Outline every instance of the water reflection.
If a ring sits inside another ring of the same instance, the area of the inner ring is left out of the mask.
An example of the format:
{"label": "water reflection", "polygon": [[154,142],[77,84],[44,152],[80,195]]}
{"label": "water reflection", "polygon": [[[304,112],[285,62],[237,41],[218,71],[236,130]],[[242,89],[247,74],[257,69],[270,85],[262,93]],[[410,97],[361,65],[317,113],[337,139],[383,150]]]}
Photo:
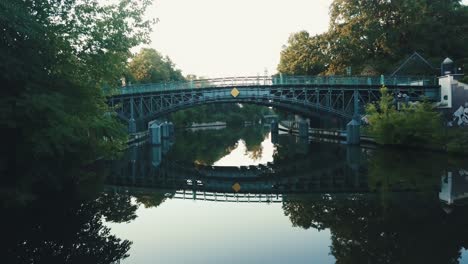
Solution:
{"label": "water reflection", "polygon": [[[337,263],[463,263],[468,260],[462,258],[463,249],[468,247],[468,206],[465,199],[468,192],[468,181],[465,173],[468,162],[439,154],[423,152],[409,152],[369,149],[322,143],[308,143],[288,135],[276,135],[273,162],[255,166],[237,166],[213,167],[207,162],[193,164],[186,160],[164,160],[158,169],[131,179],[123,174],[114,173],[108,180],[111,192],[127,192],[134,197],[149,196],[155,191],[161,202],[172,200],[194,200],[219,203],[253,203],[282,204],[281,208],[294,227],[304,229],[329,230],[331,241],[330,252]],[[227,156],[233,148],[228,146],[225,152],[219,151]],[[144,160],[139,160],[141,165],[146,167]],[[239,191],[232,187],[239,183]]]}
{"label": "water reflection", "polygon": [[137,206],[130,203],[129,196],[116,193],[103,193],[98,199],[79,199],[75,189],[66,189],[61,192],[51,193],[41,193],[34,201],[22,206],[21,205],[2,207],[2,241],[0,245],[2,249],[2,263],[113,263],[128,256],[128,252],[132,243],[128,240],[119,238],[112,233],[109,227],[104,225],[104,220],[121,223],[130,221],[136,218],[135,213]]}
{"label": "water reflection", "polygon": [[441,181],[441,190],[439,194],[439,199],[444,202],[448,205],[452,205],[458,201],[468,198],[468,171],[463,169],[454,170],[446,172],[446,175],[442,176]]}
{"label": "water reflection", "polygon": [[[468,160],[427,152],[368,149],[333,144],[308,142],[290,135],[269,136],[268,132],[260,129],[242,129],[240,130],[183,132],[177,135],[175,142],[166,141],[160,146],[141,145],[131,147],[120,160],[103,164],[103,170],[94,168],[88,179],[105,179],[105,182],[79,180],[52,190],[44,185],[37,185],[34,190],[35,199],[25,204],[3,203],[2,247],[6,253],[6,263],[115,263],[130,255],[128,263],[151,263],[157,260],[163,263],[229,263],[231,259],[246,263],[307,263],[315,260],[324,263],[468,263],[464,249],[468,247]],[[248,159],[251,152],[261,153],[261,159],[271,161],[257,165],[241,166],[236,159],[227,158],[241,143],[246,145],[242,152]],[[211,166],[224,158],[229,162],[231,166]],[[247,246],[245,240],[255,244],[255,251]]]}

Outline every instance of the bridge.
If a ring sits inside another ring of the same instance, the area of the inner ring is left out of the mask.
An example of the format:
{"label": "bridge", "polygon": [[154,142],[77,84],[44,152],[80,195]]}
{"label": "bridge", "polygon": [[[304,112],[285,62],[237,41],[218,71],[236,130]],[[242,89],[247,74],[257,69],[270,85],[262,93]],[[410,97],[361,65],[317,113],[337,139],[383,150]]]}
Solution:
{"label": "bridge", "polygon": [[134,85],[124,87],[115,91],[109,98],[109,104],[116,109],[117,115],[128,124],[128,133],[134,133],[146,130],[149,122],[157,118],[179,110],[205,104],[218,103],[240,103],[270,106],[306,116],[325,113],[349,120],[353,119],[359,121],[364,106],[379,99],[380,95],[380,88],[384,85],[394,94],[405,94],[411,101],[420,100],[424,97],[438,102],[440,98],[440,88],[435,77],[418,76],[410,77],[395,76],[389,77],[383,76],[362,76],[358,77],[342,76],[281,76],[263,76],[223,78],[177,82]]}
{"label": "bridge", "polygon": [[[189,199],[220,202],[274,203],[283,201],[295,195],[319,195],[328,194],[339,195],[376,193],[376,180],[368,179],[368,161],[373,152],[356,146],[329,145],[317,144],[306,152],[297,149],[284,156],[289,158],[277,160],[273,163],[250,166],[227,166],[219,167],[165,159],[161,158],[171,145],[164,145],[148,146],[131,146],[122,161],[112,163],[109,175],[106,179],[106,187],[108,191],[117,192],[127,192],[146,195],[151,192],[158,197],[176,199]],[[446,175],[441,177],[441,190],[438,198],[450,205],[455,201],[464,200],[468,197],[468,170],[464,168],[452,169],[447,170]],[[418,185],[390,181],[387,186],[391,192],[412,192],[424,190],[431,188],[438,188],[437,181],[431,181],[429,176],[428,181]],[[302,146],[301,142],[296,146]]]}
{"label": "bridge", "polygon": [[[328,149],[319,155],[301,155],[302,158],[276,163],[271,163],[253,166],[229,167],[222,167],[199,165],[177,161],[160,160],[159,154],[154,155],[154,149],[162,148],[160,146],[144,147],[132,147],[124,162],[113,163],[110,173],[105,183],[110,187],[118,189],[122,187],[129,188],[158,190],[164,193],[171,194],[167,197],[223,201],[250,202],[257,200],[273,201],[283,194],[312,193],[330,193],[369,192],[366,177],[358,173],[362,166],[360,158],[363,154],[360,148],[348,146],[345,150],[338,145]],[[333,157],[337,155],[337,151],[348,158],[336,162]],[[329,162],[322,161],[323,157],[328,157]],[[234,184],[239,184],[238,189]]]}

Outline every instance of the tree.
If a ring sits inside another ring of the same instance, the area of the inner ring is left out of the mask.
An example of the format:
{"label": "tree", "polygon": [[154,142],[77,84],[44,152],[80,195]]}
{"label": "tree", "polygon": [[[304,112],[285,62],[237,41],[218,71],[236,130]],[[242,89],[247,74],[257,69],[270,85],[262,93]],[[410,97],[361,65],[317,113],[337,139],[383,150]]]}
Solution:
{"label": "tree", "polygon": [[158,82],[179,81],[184,80],[180,70],[175,69],[175,65],[170,59],[169,57],[163,57],[160,53],[153,49],[149,48],[144,48],[133,58],[128,67],[131,79],[138,83],[154,83]]}
{"label": "tree", "polygon": [[416,51],[430,58],[440,59],[446,56],[448,51],[454,57],[463,58],[468,56],[468,50],[462,46],[460,41],[466,41],[466,34],[460,33],[467,30],[465,22],[468,18],[467,7],[460,5],[460,0],[439,0],[435,1],[421,0],[415,0],[387,1],[383,0],[373,1],[343,0],[335,0],[332,4],[330,10],[330,52],[333,56],[331,62],[330,73],[342,72],[346,66],[352,66],[360,71],[367,64],[372,64],[382,73],[387,72],[395,67],[396,62]]}
{"label": "tree", "polygon": [[386,87],[382,87],[380,100],[374,104],[369,104],[366,108],[366,112],[369,124],[368,131],[375,138],[378,143],[388,145],[420,146],[427,147],[432,147],[437,144],[441,143],[442,135],[442,122],[440,113],[436,112],[433,107],[429,102],[422,102],[408,105],[408,106],[403,105],[400,111],[396,109],[393,96],[388,91]]}
{"label": "tree", "polygon": [[[444,58],[448,56],[460,60],[468,57],[468,51],[466,47],[468,26],[468,7],[460,4],[461,0],[405,0],[393,1],[381,0],[371,1],[349,0],[333,0],[330,9],[330,27],[326,33],[310,38],[306,32],[300,32],[290,37],[289,46],[281,52],[281,59],[277,70],[282,73],[301,74],[309,73],[303,69],[311,69],[310,65],[326,65],[325,74],[345,74],[347,67],[352,67],[354,73],[385,73],[390,72],[400,64],[402,60],[416,51],[438,64]],[[316,39],[315,44],[309,43],[311,39]],[[323,72],[311,71],[310,75]]]}
{"label": "tree", "polygon": [[293,75],[314,75],[319,74],[325,71],[327,66],[327,58],[326,53],[327,43],[324,35],[318,35],[311,37],[307,31],[302,31],[295,34],[293,34],[289,37],[288,44],[281,52],[280,62],[278,66],[278,71],[281,73]]}
{"label": "tree", "polygon": [[106,85],[114,85],[124,72],[127,60],[130,55],[129,49],[141,43],[147,42],[152,22],[144,19],[143,14],[152,1],[121,0],[105,5],[96,0],[54,0],[50,1],[34,0],[25,1],[8,0],[0,2],[0,61],[0,81],[3,87],[1,100],[2,112],[2,125],[7,128],[5,137],[17,140],[9,140],[6,145],[7,151],[2,153],[1,171],[9,175],[20,175],[30,168],[29,172],[39,175],[46,173],[35,168],[42,165],[48,173],[58,172],[69,165],[79,166],[112,153],[121,146],[125,140],[125,132],[106,104],[101,88]]}

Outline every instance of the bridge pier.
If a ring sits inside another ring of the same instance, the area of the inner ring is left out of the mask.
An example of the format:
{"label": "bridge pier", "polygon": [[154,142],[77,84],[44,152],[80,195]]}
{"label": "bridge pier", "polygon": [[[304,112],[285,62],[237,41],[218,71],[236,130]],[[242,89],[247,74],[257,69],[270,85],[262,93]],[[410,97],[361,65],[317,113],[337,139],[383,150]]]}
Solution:
{"label": "bridge pier", "polygon": [[279,130],[279,126],[277,121],[275,120],[273,120],[270,125],[272,135],[273,134],[278,134]]}
{"label": "bridge pier", "polygon": [[279,142],[278,138],[278,134],[276,133],[271,133],[271,143],[276,144]]}
{"label": "bridge pier", "polygon": [[361,150],[362,149],[357,146],[348,146],[346,149],[346,162],[352,172],[352,176],[354,179],[354,187],[358,188],[360,183],[359,177],[360,178],[359,170],[361,166],[362,163]]}
{"label": "bridge pier", "polygon": [[136,123],[135,119],[133,118],[131,118],[128,122],[128,130],[130,134],[133,134],[137,132]]}
{"label": "bridge pier", "polygon": [[300,138],[308,138],[309,134],[309,127],[308,123],[304,120],[300,120],[298,124],[299,134]]}
{"label": "bridge pier", "polygon": [[156,145],[151,147],[151,160],[152,164],[154,167],[158,167],[162,161],[162,147],[158,145]]}
{"label": "bridge pier", "polygon": [[136,123],[135,119],[134,118],[134,100],[132,97],[130,100],[130,117],[128,123],[128,129],[130,134],[133,134],[137,132]]}
{"label": "bridge pier", "polygon": [[353,95],[354,107],[354,115],[352,120],[346,125],[347,139],[347,144],[354,145],[359,145],[360,143],[360,125],[359,104],[359,94],[357,90],[355,90]]}
{"label": "bridge pier", "polygon": [[154,122],[150,124],[149,129],[149,139],[151,144],[154,145],[160,145],[162,140],[162,128],[161,124],[157,122]]}
{"label": "bridge pier", "polygon": [[169,123],[165,121],[165,122],[161,124],[162,131],[161,136],[162,134],[162,138],[167,139],[170,137],[170,127]]}
{"label": "bridge pier", "polygon": [[360,144],[360,123],[354,119],[353,118],[346,126],[346,131],[347,133],[346,138],[347,144],[353,145],[357,145]]}
{"label": "bridge pier", "polygon": [[162,141],[166,141],[171,137],[173,136],[174,132],[174,126],[172,122],[168,122],[166,121],[162,123],[161,123],[157,121],[154,121],[149,123],[149,129],[150,143],[154,145],[158,145],[162,144]]}

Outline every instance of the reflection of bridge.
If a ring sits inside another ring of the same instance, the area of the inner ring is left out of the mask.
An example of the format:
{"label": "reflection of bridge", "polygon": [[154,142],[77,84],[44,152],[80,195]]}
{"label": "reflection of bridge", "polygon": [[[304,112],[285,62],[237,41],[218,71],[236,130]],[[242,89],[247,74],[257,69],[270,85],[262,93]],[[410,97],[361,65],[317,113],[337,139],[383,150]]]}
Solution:
{"label": "reflection of bridge", "polygon": [[[367,154],[365,150],[356,147],[333,145],[313,145],[313,149],[321,155],[306,155],[302,149],[291,148],[286,156],[296,157],[286,160],[280,159],[273,163],[256,166],[230,167],[217,167],[178,163],[160,159],[167,148],[164,144],[160,146],[147,146],[133,147],[127,154],[127,160],[113,164],[112,171],[107,180],[108,188],[113,191],[128,191],[134,195],[142,191],[144,196],[150,193],[158,193],[160,197],[179,199],[191,199],[224,202],[279,202],[290,199],[296,194],[309,194],[318,195],[327,194],[340,195],[375,193],[377,185],[370,183],[367,177]],[[450,205],[455,201],[462,202],[468,198],[468,170],[457,169],[450,172],[442,178],[441,187],[439,198]],[[417,187],[411,185],[390,184],[391,192],[422,191]],[[285,142],[291,144],[304,145],[299,142]],[[301,153],[298,157],[296,153]]]}
{"label": "reflection of bridge", "polygon": [[439,199],[450,205],[454,204],[458,201],[467,201],[468,197],[468,170],[460,169],[455,169],[452,171],[446,171],[447,175],[442,176],[441,181],[441,190],[439,194]]}
{"label": "reflection of bridge", "polygon": [[[197,199],[221,201],[251,201],[256,200],[281,201],[281,194],[294,193],[331,193],[368,192],[367,179],[358,170],[362,170],[359,157],[362,153],[359,148],[348,147],[347,153],[343,152],[343,156],[352,156],[356,158],[332,159],[328,163],[321,161],[314,162],[314,157],[305,157],[301,159],[281,164],[272,164],[243,167],[227,167],[195,166],[191,164],[183,164],[166,161],[153,162],[151,153],[156,152],[151,149],[146,151],[130,151],[136,154],[127,162],[120,162],[115,164],[111,175],[107,180],[107,184],[114,186],[122,186],[134,188],[147,188],[166,191],[176,198],[189,197]],[[320,159],[328,155],[337,155],[332,151],[327,153],[322,153]],[[240,189],[236,191],[234,187],[237,183]],[[149,148],[160,148],[158,145]]]}
{"label": "reflection of bridge", "polygon": [[219,202],[251,203],[281,203],[283,200],[283,194],[263,194],[241,193],[227,193],[211,192],[188,190],[169,190],[150,189],[140,188],[121,186],[112,186],[107,186],[105,191],[120,192],[128,192],[135,195],[141,194],[145,194],[155,192],[167,191],[163,197],[168,198],[182,200],[197,200]]}
{"label": "reflection of bridge", "polygon": [[145,130],[148,122],[158,117],[178,110],[209,103],[249,103],[261,105],[272,106],[307,115],[311,115],[317,111],[329,113],[346,119],[350,119],[357,114],[364,104],[377,100],[380,95],[379,89],[384,84],[393,92],[407,94],[413,101],[425,96],[435,100],[439,100],[439,88],[433,77],[394,77],[388,78],[382,77],[345,77],[329,76],[273,77],[265,76],[263,77],[246,77],[200,80],[182,82],[136,85],[122,88],[118,93],[110,97],[109,104],[113,106],[118,106],[117,111],[119,117],[128,122],[130,133]]}

